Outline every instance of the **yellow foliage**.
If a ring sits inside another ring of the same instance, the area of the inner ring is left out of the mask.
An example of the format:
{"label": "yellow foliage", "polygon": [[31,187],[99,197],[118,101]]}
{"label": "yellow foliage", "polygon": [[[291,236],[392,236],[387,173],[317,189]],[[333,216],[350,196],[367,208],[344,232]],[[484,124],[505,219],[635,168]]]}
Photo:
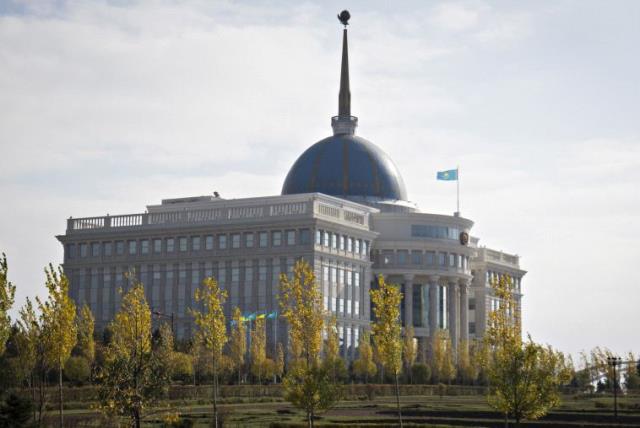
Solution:
{"label": "yellow foliage", "polygon": [[373,351],[371,344],[370,333],[366,331],[360,336],[359,340],[358,353],[359,353],[358,358],[354,361],[353,366],[354,373],[359,376],[364,377],[366,383],[368,379],[376,374],[377,368],[373,356]]}
{"label": "yellow foliage", "polygon": [[95,323],[93,315],[89,307],[85,304],[81,309],[77,319],[78,341],[78,345],[83,356],[91,363],[92,363],[95,357],[94,327]]}
{"label": "yellow foliage", "polygon": [[401,370],[402,358],[402,351],[400,319],[400,305],[402,298],[402,294],[397,285],[391,284],[387,284],[383,277],[379,275],[378,284],[378,288],[370,290],[371,300],[376,320],[372,322],[372,331],[375,343],[379,353],[383,367],[395,375],[399,374]]}
{"label": "yellow foliage", "polygon": [[320,290],[316,282],[315,275],[310,265],[305,260],[299,260],[294,266],[292,280],[283,273],[280,278],[280,304],[283,317],[288,321],[290,340],[294,358],[297,354],[302,356],[304,363],[307,367],[317,364],[322,342],[323,315]]}
{"label": "yellow foliage", "polygon": [[234,310],[232,319],[234,326],[231,331],[229,347],[230,355],[232,359],[234,367],[238,372],[239,377],[240,375],[240,371],[243,365],[246,351],[246,327],[242,320],[242,315],[240,310],[237,306]]}
{"label": "yellow foliage", "polygon": [[202,302],[204,307],[204,312],[192,311],[196,324],[199,329],[198,335],[205,345],[212,353],[214,365],[214,373],[217,369],[217,361],[219,361],[224,347],[227,341],[227,334],[223,309],[224,303],[227,297],[227,291],[219,288],[217,281],[213,278],[209,277],[204,279],[202,288],[196,289],[195,296],[196,302]]}
{"label": "yellow foliage", "polygon": [[264,363],[266,359],[266,341],[265,318],[260,318],[255,321],[254,329],[251,332],[251,370],[254,376],[258,377],[258,381],[260,383],[263,375]]}
{"label": "yellow foliage", "polygon": [[6,259],[6,255],[3,252],[0,261],[0,356],[4,353],[6,343],[10,335],[11,323],[8,313],[14,303],[16,287],[8,279],[8,264]]}

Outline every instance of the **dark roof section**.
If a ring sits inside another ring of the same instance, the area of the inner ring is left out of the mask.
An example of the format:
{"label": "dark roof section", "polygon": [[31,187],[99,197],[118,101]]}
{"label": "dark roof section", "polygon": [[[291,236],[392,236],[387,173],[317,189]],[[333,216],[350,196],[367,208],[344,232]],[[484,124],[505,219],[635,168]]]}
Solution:
{"label": "dark roof section", "polygon": [[386,200],[407,200],[406,190],[400,172],[389,156],[372,143],[362,138],[353,135],[341,134],[332,136],[318,142],[305,151],[297,160],[287,175],[282,190],[282,195],[291,194],[317,192],[339,197],[355,196],[360,197],[371,197]]}

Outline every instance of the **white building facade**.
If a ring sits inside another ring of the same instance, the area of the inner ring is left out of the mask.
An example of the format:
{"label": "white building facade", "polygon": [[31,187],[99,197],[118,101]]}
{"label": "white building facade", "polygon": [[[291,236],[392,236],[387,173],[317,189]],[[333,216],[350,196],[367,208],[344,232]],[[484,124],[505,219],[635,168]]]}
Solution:
{"label": "white building facade", "polygon": [[[369,326],[371,315],[369,292],[377,275],[384,275],[388,282],[399,284],[403,293],[402,324],[414,327],[422,359],[426,358],[429,339],[436,329],[447,329],[455,347],[463,340],[480,338],[485,330],[487,314],[496,305],[488,281],[496,275],[510,275],[516,285],[516,298],[521,303],[523,271],[516,256],[478,247],[478,239],[472,236],[473,221],[459,216],[424,213],[409,200],[398,168],[381,149],[355,134],[358,118],[351,116],[347,36],[346,24],[344,29],[338,116],[332,118],[333,135],[309,147],[291,167],[279,196],[225,200],[216,195],[162,200],[160,205],[148,205],[145,213],[68,219],[66,234],[57,237],[64,247],[64,269],[71,282],[71,297],[79,304],[88,304],[95,316],[97,329],[106,327],[120,307],[121,293],[131,285],[126,273],[131,271],[144,284],[147,300],[157,317],[172,317],[177,338],[189,338],[195,329],[189,310],[195,307],[194,294],[204,278],[213,276],[229,294],[224,313],[229,317],[236,306],[245,314],[278,312],[279,274],[290,274],[297,259],[305,259],[313,266],[322,295],[324,312],[336,316],[344,358],[354,358],[359,338]],[[267,322],[267,337],[270,351],[287,339],[285,322],[279,318]]]}

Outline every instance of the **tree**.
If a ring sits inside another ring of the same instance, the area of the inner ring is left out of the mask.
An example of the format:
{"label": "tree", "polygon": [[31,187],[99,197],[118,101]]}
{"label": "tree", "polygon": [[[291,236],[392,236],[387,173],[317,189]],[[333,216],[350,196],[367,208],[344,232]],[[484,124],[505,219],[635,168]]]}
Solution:
{"label": "tree", "polygon": [[387,284],[383,276],[381,274],[378,278],[378,288],[370,290],[371,300],[375,317],[375,321],[372,322],[372,329],[376,346],[380,353],[381,361],[385,370],[393,374],[395,381],[396,396],[398,415],[400,427],[403,426],[399,394],[399,386],[398,377],[401,370],[402,360],[402,351],[400,319],[400,305],[402,298],[402,293],[397,285]]}
{"label": "tree", "polygon": [[450,383],[455,377],[456,373],[453,358],[453,351],[450,337],[447,331],[438,328],[432,336],[432,365],[431,370],[434,383]]}
{"label": "tree", "polygon": [[77,330],[75,321],[76,315],[76,306],[68,294],[69,290],[69,282],[61,267],[56,271],[51,263],[45,270],[46,278],[46,286],[48,290],[48,299],[43,302],[38,299],[39,308],[41,312],[43,331],[42,339],[45,346],[45,351],[49,364],[56,367],[58,371],[59,417],[59,426],[63,427],[63,406],[62,379],[64,366],[77,340]]}
{"label": "tree", "polygon": [[208,277],[203,280],[202,288],[195,289],[195,298],[196,302],[201,302],[204,308],[203,312],[193,310],[192,312],[199,330],[198,335],[200,339],[211,353],[212,368],[214,381],[213,384],[213,410],[214,424],[215,428],[219,427],[217,403],[218,372],[222,355],[222,351],[228,339],[227,334],[223,306],[227,296],[227,291],[219,288],[217,281],[213,277]]}
{"label": "tree", "polygon": [[405,366],[406,373],[409,377],[409,380],[412,384],[412,367],[416,361],[417,353],[417,348],[414,337],[414,328],[411,326],[405,328],[405,332],[403,340],[403,359]]}
{"label": "tree", "polygon": [[11,326],[11,321],[8,313],[14,303],[16,287],[8,279],[8,265],[6,256],[3,252],[0,261],[0,357],[4,352],[6,343],[9,337]]}
{"label": "tree", "polygon": [[627,360],[627,364],[625,376],[625,386],[630,390],[635,390],[640,388],[640,376],[638,372],[638,368],[636,364],[636,359],[633,353],[629,352]]}
{"label": "tree", "polygon": [[157,401],[166,391],[170,380],[168,368],[152,349],[151,311],[145,298],[143,285],[133,278],[133,286],[122,298],[121,308],[110,325],[111,339],[105,353],[105,361],[97,376],[100,386],[98,394],[101,408],[106,413],[128,416],[135,427],[140,427],[144,409]]}
{"label": "tree", "polygon": [[290,365],[288,372],[283,381],[285,392],[285,398],[295,406],[305,411],[308,426],[313,428],[315,413],[330,408],[339,400],[339,388],[332,384],[325,368],[321,367],[318,362],[322,341],[323,318],[324,318],[320,291],[312,268],[305,260],[299,260],[294,266],[291,280],[284,273],[280,277],[280,303],[282,316],[288,321],[290,349],[292,358],[297,361]]}
{"label": "tree", "polygon": [[326,327],[326,333],[327,337],[325,341],[324,352],[324,359],[323,363],[332,379],[334,383],[339,379],[346,377],[346,367],[343,360],[340,356],[340,344],[337,326],[337,321],[335,315],[329,318]]}
{"label": "tree", "polygon": [[95,322],[94,317],[89,306],[85,304],[80,310],[77,320],[77,330],[78,334],[77,341],[77,347],[79,355],[83,356],[91,365],[95,358],[95,351],[94,330]]}
{"label": "tree", "polygon": [[275,370],[274,375],[278,378],[282,378],[284,371],[285,362],[284,361],[284,352],[281,341],[277,343],[275,366]]}
{"label": "tree", "polygon": [[559,394],[558,387],[571,377],[563,354],[555,351],[550,347],[545,347],[534,343],[530,337],[526,343],[521,339],[519,314],[511,292],[511,280],[505,275],[492,283],[494,294],[499,300],[498,308],[490,313],[486,339],[493,351],[488,364],[489,390],[488,402],[490,406],[503,413],[508,421],[509,416],[515,418],[517,427],[522,419],[538,419],[559,403]]}
{"label": "tree", "polygon": [[258,383],[261,383],[266,357],[266,340],[265,319],[263,317],[256,319],[253,330],[251,332],[251,370],[253,375],[258,379]]}
{"label": "tree", "polygon": [[27,297],[25,305],[21,308],[19,313],[18,328],[21,334],[20,339],[16,342],[21,370],[25,377],[31,393],[32,403],[37,404],[33,409],[33,419],[39,426],[45,406],[45,385],[47,368],[44,350],[44,341],[41,340],[42,332],[41,320],[36,314],[31,300]]}
{"label": "tree", "polygon": [[237,306],[233,311],[232,324],[233,327],[231,331],[229,347],[230,354],[234,367],[237,371],[238,380],[238,384],[241,384],[242,369],[244,362],[246,351],[246,328],[243,322],[242,315],[240,310]]}
{"label": "tree", "polygon": [[371,341],[370,332],[366,331],[359,337],[358,354],[359,352],[358,358],[354,361],[353,366],[354,373],[358,376],[364,378],[365,383],[368,383],[369,378],[375,376],[377,368],[373,358],[373,350],[371,346]]}
{"label": "tree", "polygon": [[64,368],[65,375],[67,379],[76,384],[81,384],[89,379],[91,374],[91,368],[89,362],[85,357],[81,356],[71,356],[67,361]]}
{"label": "tree", "polygon": [[479,366],[477,363],[477,356],[478,346],[476,341],[461,340],[458,349],[458,377],[461,384],[473,384],[477,379],[479,372]]}

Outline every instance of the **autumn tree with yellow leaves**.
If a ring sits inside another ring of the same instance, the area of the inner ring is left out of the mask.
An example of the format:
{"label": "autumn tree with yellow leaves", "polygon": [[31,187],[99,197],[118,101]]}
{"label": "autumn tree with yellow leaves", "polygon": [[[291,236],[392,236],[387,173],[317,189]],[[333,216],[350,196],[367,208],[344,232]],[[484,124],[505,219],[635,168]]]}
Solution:
{"label": "autumn tree with yellow leaves", "polygon": [[414,336],[414,328],[411,326],[405,328],[403,339],[403,359],[405,367],[405,370],[409,378],[410,383],[412,383],[412,368],[415,363],[417,356],[417,349],[416,342]]}
{"label": "autumn tree with yellow leaves", "polygon": [[69,296],[69,282],[61,267],[56,270],[51,264],[45,269],[46,281],[46,286],[49,294],[46,301],[37,300],[41,315],[42,335],[41,339],[44,343],[45,354],[50,366],[58,369],[59,419],[59,426],[63,427],[63,409],[62,376],[63,369],[77,340],[76,313],[76,307],[73,301]]}
{"label": "autumn tree with yellow leaves", "polygon": [[91,365],[95,358],[95,342],[94,338],[95,320],[90,308],[85,303],[80,310],[77,319],[77,345],[76,345],[80,355],[85,358]]}
{"label": "autumn tree with yellow leaves", "polygon": [[320,363],[319,359],[322,343],[322,333],[324,322],[324,317],[320,291],[312,268],[305,260],[299,260],[294,266],[292,277],[282,274],[280,278],[280,303],[282,315],[288,323],[290,344],[293,358],[299,360],[290,366],[289,370],[283,381],[285,392],[285,398],[295,406],[305,411],[308,426],[313,428],[315,414],[333,406],[339,398],[340,389],[332,383],[327,370]]}
{"label": "autumn tree with yellow leaves", "polygon": [[366,331],[359,337],[358,354],[358,358],[354,361],[353,366],[354,374],[363,378],[365,383],[368,383],[369,379],[375,375],[377,371],[377,367],[374,360],[373,351],[371,344],[371,337],[370,332]]}
{"label": "autumn tree with yellow leaves", "polygon": [[225,317],[223,307],[227,297],[227,291],[220,288],[217,282],[214,278],[210,277],[204,279],[202,287],[196,290],[195,295],[196,302],[202,302],[203,311],[192,311],[198,330],[198,337],[211,353],[211,357],[214,383],[213,386],[213,415],[215,428],[219,426],[217,402],[218,378],[223,349],[228,340]]}
{"label": "autumn tree with yellow leaves", "polygon": [[232,326],[229,343],[229,352],[234,368],[237,372],[237,380],[239,385],[241,382],[242,372],[242,368],[244,364],[246,351],[247,351],[246,336],[246,327],[243,321],[241,310],[237,307],[234,310],[232,318]]}
{"label": "autumn tree with yellow leaves", "polygon": [[487,332],[485,338],[492,351],[488,363],[489,394],[488,399],[489,405],[504,414],[506,419],[514,418],[518,427],[522,419],[536,419],[544,415],[560,402],[559,387],[570,379],[571,374],[567,361],[562,353],[533,342],[530,337],[526,342],[522,340],[519,310],[514,300],[512,281],[508,276],[501,276],[498,280],[491,283],[494,295],[499,301],[498,308],[489,313]]}
{"label": "autumn tree with yellow leaves", "polygon": [[431,369],[433,381],[436,383],[449,383],[456,377],[456,369],[453,354],[453,349],[450,337],[447,331],[439,328],[432,336],[432,348]]}
{"label": "autumn tree with yellow leaves", "polygon": [[145,297],[143,284],[132,278],[132,287],[123,295],[120,309],[110,325],[111,340],[105,351],[105,361],[97,376],[100,386],[98,394],[101,410],[107,414],[127,416],[136,428],[140,427],[144,409],[155,403],[166,392],[170,379],[170,369],[153,349],[152,344],[151,312]]}
{"label": "autumn tree with yellow leaves", "polygon": [[383,276],[381,274],[378,278],[378,288],[370,290],[371,300],[375,319],[372,323],[372,330],[375,344],[378,350],[382,364],[385,370],[394,375],[398,416],[400,427],[403,426],[399,394],[399,382],[398,378],[402,367],[402,347],[400,317],[400,304],[402,300],[402,294],[398,285],[391,284],[387,284]]}
{"label": "autumn tree with yellow leaves", "polygon": [[265,317],[257,318],[255,322],[254,327],[251,332],[251,373],[258,379],[258,383],[262,383],[262,377],[264,374],[265,368],[265,364],[267,360],[266,355],[266,340]]}

